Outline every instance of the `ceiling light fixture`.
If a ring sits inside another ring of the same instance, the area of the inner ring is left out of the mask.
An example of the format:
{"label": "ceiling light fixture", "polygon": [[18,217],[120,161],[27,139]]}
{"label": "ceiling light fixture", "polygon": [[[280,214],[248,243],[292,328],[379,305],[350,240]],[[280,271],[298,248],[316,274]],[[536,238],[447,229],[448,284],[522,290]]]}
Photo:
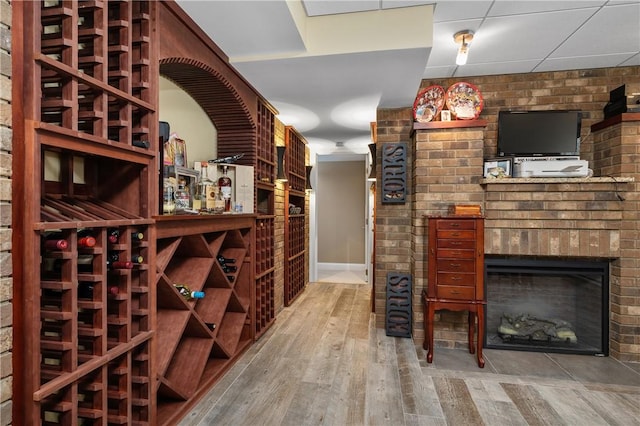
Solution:
{"label": "ceiling light fixture", "polygon": [[453,38],[456,43],[460,45],[456,59],[456,65],[465,65],[467,61],[469,46],[474,36],[474,32],[470,30],[463,30],[454,34]]}

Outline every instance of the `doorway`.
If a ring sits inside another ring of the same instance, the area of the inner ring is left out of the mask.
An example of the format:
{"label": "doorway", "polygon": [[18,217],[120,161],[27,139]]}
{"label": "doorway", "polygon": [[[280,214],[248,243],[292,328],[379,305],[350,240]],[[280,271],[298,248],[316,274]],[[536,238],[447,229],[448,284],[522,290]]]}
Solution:
{"label": "doorway", "polygon": [[333,155],[317,156],[317,174],[315,194],[316,218],[316,243],[317,275],[313,281],[321,282],[368,283],[368,229],[369,199],[366,178],[367,164],[365,155],[353,154],[355,155]]}

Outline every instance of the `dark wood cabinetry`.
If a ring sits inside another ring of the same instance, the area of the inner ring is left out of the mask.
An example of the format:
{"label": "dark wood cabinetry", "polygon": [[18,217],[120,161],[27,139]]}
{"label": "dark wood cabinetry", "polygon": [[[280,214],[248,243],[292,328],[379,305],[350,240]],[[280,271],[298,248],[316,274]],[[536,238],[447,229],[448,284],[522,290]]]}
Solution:
{"label": "dark wood cabinetry", "polygon": [[[155,95],[151,90],[157,83],[157,62],[153,47],[156,37],[157,3],[150,1],[92,1],[84,2],[19,2],[13,3],[14,25],[13,52],[13,93],[14,143],[13,233],[15,325],[14,332],[14,424],[155,424],[153,331],[155,290],[153,206],[157,139]],[[55,247],[44,242],[49,239],[60,241]]]}
{"label": "dark wood cabinetry", "polygon": [[[428,279],[427,288],[422,296],[425,313],[425,338],[424,347],[427,351],[427,361],[432,363],[434,346],[433,325],[435,311],[440,310],[469,311],[468,345],[471,353],[477,352],[478,365],[483,368],[482,343],[484,331],[484,306],[486,302],[483,281],[484,255],[484,219],[480,217],[448,216],[450,217],[427,217],[428,252],[427,275]],[[475,334],[476,322],[478,330]]]}
{"label": "dark wood cabinetry", "polygon": [[285,261],[284,303],[287,307],[299,296],[306,286],[307,275],[306,268],[307,263],[306,258],[306,199],[305,195],[306,177],[305,157],[306,153],[306,143],[303,137],[291,126],[285,126],[285,140],[286,152],[285,159],[287,182],[285,186],[285,228],[284,239]]}

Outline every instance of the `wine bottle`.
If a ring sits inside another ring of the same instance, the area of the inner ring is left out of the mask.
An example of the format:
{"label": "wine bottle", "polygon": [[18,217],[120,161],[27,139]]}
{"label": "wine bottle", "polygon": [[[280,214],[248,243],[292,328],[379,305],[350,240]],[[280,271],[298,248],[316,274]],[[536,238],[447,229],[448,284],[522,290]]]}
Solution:
{"label": "wine bottle", "polygon": [[133,267],[133,262],[129,261],[111,261],[113,262],[108,262],[108,269],[132,269]]}
{"label": "wine bottle", "polygon": [[46,239],[43,243],[43,247],[48,250],[65,250],[68,246],[68,242],[64,239]]}
{"label": "wine bottle", "polygon": [[88,282],[80,282],[78,285],[77,289],[78,293],[78,298],[87,299],[93,299],[93,297],[94,283]]}
{"label": "wine bottle", "polygon": [[96,240],[91,229],[80,229],[77,233],[78,241],[77,239],[77,244],[79,248],[90,248],[95,246],[97,241]]}
{"label": "wine bottle", "polygon": [[218,262],[221,264],[232,264],[236,263],[236,259],[234,258],[226,258],[222,255],[218,255],[217,258]]}
{"label": "wine bottle", "polygon": [[133,241],[140,241],[144,240],[144,235],[142,232],[134,231],[136,232],[132,232],[131,237]]}
{"label": "wine bottle", "polygon": [[78,272],[83,273],[89,273],[89,274],[93,273],[93,264],[94,256],[89,254],[80,254],[77,259],[77,263],[78,267],[77,268]]}
{"label": "wine bottle", "polygon": [[225,273],[232,273],[237,272],[237,266],[233,265],[228,265],[224,264],[220,266],[222,267],[222,268]]}
{"label": "wine bottle", "polygon": [[222,176],[218,180],[218,185],[222,198],[224,202],[224,212],[231,212],[232,183],[232,181],[228,175],[228,165],[223,165],[222,170]]}
{"label": "wine bottle", "polygon": [[131,258],[131,262],[135,264],[142,264],[144,260],[143,256],[134,254]]}
{"label": "wine bottle", "polygon": [[107,233],[107,236],[108,242],[113,244],[117,243],[119,239],[120,233],[118,229],[109,229]]}
{"label": "wine bottle", "polygon": [[233,275],[227,275],[226,278],[227,278],[229,282],[234,282],[235,278]]}
{"label": "wine bottle", "polygon": [[180,284],[175,284],[174,286],[178,291],[185,299],[189,301],[190,300],[204,298],[205,294],[204,292],[200,291],[191,291],[188,286]]}
{"label": "wine bottle", "polygon": [[211,323],[205,322],[205,324],[209,329],[210,331],[214,331],[216,327],[216,324],[215,323]]}

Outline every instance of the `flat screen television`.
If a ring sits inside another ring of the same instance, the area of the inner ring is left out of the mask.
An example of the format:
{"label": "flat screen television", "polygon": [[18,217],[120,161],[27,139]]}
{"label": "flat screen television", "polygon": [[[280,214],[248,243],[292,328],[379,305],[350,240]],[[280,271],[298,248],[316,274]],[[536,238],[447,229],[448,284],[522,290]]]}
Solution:
{"label": "flat screen television", "polygon": [[498,138],[497,142],[498,156],[530,157],[535,156],[580,156],[581,111],[554,110],[552,111],[500,111],[498,118]]}

